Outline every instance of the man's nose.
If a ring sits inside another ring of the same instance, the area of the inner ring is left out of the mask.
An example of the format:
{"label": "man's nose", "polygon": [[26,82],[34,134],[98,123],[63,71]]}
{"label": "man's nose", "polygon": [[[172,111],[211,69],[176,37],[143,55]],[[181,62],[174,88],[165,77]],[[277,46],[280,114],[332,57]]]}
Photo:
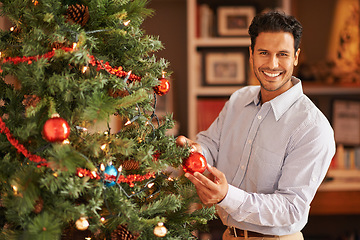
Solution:
{"label": "man's nose", "polygon": [[279,67],[279,60],[277,56],[275,55],[274,55],[270,57],[269,60],[269,68],[274,69]]}

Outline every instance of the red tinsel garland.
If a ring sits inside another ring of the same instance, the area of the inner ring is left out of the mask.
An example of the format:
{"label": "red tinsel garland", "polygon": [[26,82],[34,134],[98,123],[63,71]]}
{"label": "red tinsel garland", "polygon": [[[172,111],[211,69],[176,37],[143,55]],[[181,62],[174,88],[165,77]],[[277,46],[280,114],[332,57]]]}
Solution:
{"label": "red tinsel garland", "polygon": [[[23,145],[19,143],[17,139],[15,139],[6,125],[0,116],[0,133],[4,133],[9,141],[18,151],[18,152],[22,154],[31,161],[37,163],[39,168],[42,166],[49,167],[47,161],[47,160],[37,155],[31,154]],[[134,174],[136,175],[130,175],[126,176],[120,175],[116,183],[127,183],[130,187],[134,187],[134,182],[139,182],[155,177],[155,173],[148,173],[144,175]],[[79,168],[77,171],[77,175],[80,177],[84,176],[88,176],[92,179],[100,179],[100,176],[95,172],[85,169]],[[105,173],[105,180],[112,181],[116,181],[116,176],[112,176]]]}
{"label": "red tinsel garland", "polygon": [[[155,177],[155,174],[153,173],[148,173],[144,175],[142,175],[136,174],[124,176],[125,175],[120,175],[117,181],[117,183],[125,183],[129,184],[130,187],[134,187],[134,182],[140,182]],[[96,179],[98,180],[101,178],[100,177],[96,172],[85,169],[83,169],[79,168],[77,171],[77,175],[80,177],[88,176],[89,177],[92,179]],[[111,175],[104,173],[105,177],[105,180],[113,182],[114,181],[116,181],[117,176]]]}
{"label": "red tinsel garland", "polygon": [[15,139],[6,125],[3,121],[1,117],[0,118],[0,133],[4,133],[6,136],[9,142],[17,149],[19,153],[21,153],[27,158],[32,161],[41,165],[47,166],[46,161],[47,163],[47,160],[36,155],[31,154],[23,145],[19,143],[17,139]]}
{"label": "red tinsel garland", "polygon": [[[97,66],[97,71],[104,70],[105,70],[111,74],[115,75],[121,78],[125,76],[129,73],[125,71],[124,72],[122,67],[121,66],[117,67],[114,68],[110,66],[108,62],[103,63],[103,60],[97,60],[93,55],[89,55],[90,59],[89,65],[90,64],[93,66]],[[42,55],[31,56],[27,57],[23,56],[24,57],[8,57],[3,59],[2,64],[7,63],[17,64],[26,62],[30,65],[33,61],[37,61],[42,58],[47,59],[51,59],[55,54],[55,50],[57,49],[53,49],[53,50],[49,52]],[[136,81],[134,80],[140,81],[141,79],[142,78],[134,74],[130,74],[129,79],[127,80],[132,81]],[[61,49],[65,51],[65,52],[69,52],[75,50],[72,48],[67,47],[63,47],[59,49]],[[3,71],[0,67],[0,73]]]}

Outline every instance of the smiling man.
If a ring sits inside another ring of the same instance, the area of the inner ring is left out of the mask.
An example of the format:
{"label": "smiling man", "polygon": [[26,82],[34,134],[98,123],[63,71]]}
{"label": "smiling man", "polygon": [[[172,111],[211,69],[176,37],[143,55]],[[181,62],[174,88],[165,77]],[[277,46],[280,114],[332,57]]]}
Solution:
{"label": "smiling man", "polygon": [[251,38],[250,57],[254,73],[261,86],[250,86],[242,88],[232,94],[217,118],[207,130],[199,133],[195,142],[182,136],[178,138],[179,145],[190,144],[195,150],[204,153],[208,163],[209,178],[197,172],[192,175],[187,173],[185,175],[196,187],[199,198],[205,205],[216,205],[221,221],[228,226],[222,239],[280,239],[299,240],[303,239],[301,231],[307,222],[311,202],[318,188],[325,176],[335,151],[333,131],[327,119],[303,93],[301,81],[292,76],[294,67],[298,64],[300,50],[299,46],[302,33],[302,25],[293,17],[275,11],[255,16],[249,28]]}

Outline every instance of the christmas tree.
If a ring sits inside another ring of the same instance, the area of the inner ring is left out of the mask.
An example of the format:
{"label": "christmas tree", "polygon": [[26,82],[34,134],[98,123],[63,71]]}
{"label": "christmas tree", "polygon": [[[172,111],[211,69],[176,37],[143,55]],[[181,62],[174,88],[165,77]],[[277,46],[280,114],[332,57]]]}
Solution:
{"label": "christmas tree", "polygon": [[[154,239],[192,239],[194,230],[204,226],[214,215],[214,208],[193,207],[198,201],[193,186],[181,173],[182,163],[190,154],[189,147],[178,147],[174,136],[165,133],[174,127],[173,115],[157,116],[156,101],[169,90],[169,64],[166,60],[156,58],[155,53],[163,48],[158,37],[145,35],[141,25],[145,18],[152,15],[152,10],[147,9],[147,0],[1,0],[1,13],[12,23],[11,29],[0,31],[0,118],[0,239]],[[110,119],[116,115],[120,126],[117,130],[110,123]],[[98,125],[106,127],[99,132]]]}

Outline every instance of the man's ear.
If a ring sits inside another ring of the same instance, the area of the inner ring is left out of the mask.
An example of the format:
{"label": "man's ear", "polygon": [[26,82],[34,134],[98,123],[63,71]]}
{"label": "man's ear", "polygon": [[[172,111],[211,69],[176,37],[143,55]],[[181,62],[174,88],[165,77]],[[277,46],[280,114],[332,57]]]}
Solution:
{"label": "man's ear", "polygon": [[249,61],[252,62],[253,54],[251,47],[250,45],[249,48],[249,54],[250,58],[249,56]]}
{"label": "man's ear", "polygon": [[301,49],[299,47],[295,54],[295,57],[294,66],[297,66],[299,61],[299,57]]}

